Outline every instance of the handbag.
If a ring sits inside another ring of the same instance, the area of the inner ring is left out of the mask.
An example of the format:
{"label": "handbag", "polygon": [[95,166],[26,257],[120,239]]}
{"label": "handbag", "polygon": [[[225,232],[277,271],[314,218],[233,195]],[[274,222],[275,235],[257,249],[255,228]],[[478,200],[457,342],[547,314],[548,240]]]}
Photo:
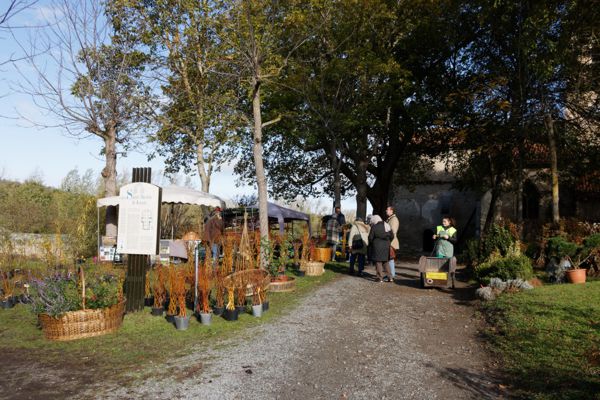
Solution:
{"label": "handbag", "polygon": [[363,248],[364,246],[364,242],[360,234],[358,234],[353,237],[352,244],[351,246],[353,250],[359,250]]}
{"label": "handbag", "polygon": [[390,246],[389,249],[389,259],[391,260],[395,259],[396,253],[395,255],[395,250],[394,248]]}

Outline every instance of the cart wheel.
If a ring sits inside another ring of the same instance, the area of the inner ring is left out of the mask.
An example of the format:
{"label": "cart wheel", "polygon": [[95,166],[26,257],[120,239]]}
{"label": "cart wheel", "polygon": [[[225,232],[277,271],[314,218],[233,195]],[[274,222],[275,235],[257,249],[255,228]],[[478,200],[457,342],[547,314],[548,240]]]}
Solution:
{"label": "cart wheel", "polygon": [[424,273],[421,272],[420,275],[420,288],[424,289],[425,287],[425,282]]}

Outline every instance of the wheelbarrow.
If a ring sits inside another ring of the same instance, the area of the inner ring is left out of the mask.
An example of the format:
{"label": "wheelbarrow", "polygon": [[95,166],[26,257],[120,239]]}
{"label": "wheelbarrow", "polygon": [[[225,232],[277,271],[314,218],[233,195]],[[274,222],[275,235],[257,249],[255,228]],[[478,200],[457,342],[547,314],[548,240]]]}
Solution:
{"label": "wheelbarrow", "polygon": [[457,262],[455,257],[450,258],[430,257],[422,256],[419,260],[420,288],[433,287],[448,287],[455,288],[455,274]]}

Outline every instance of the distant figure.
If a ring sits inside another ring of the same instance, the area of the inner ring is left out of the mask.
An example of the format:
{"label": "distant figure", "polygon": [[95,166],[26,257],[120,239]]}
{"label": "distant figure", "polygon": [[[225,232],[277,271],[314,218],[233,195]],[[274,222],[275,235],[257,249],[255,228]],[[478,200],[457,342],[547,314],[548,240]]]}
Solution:
{"label": "distant figure", "polygon": [[389,269],[390,247],[393,236],[391,227],[377,215],[373,215],[371,219],[372,226],[369,235],[369,247],[371,248],[370,253],[372,259],[375,263],[378,282],[383,282],[383,272],[385,272],[388,282],[393,282],[393,280]]}
{"label": "distant figure", "polygon": [[338,206],[336,206],[334,210],[334,214],[340,226],[343,227],[346,223],[345,215],[341,212],[341,208]]}
{"label": "distant figure", "polygon": [[335,261],[335,257],[336,253],[337,245],[339,243],[342,230],[337,218],[337,214],[333,214],[328,220],[326,225],[327,243],[332,246],[332,257],[331,261]]}
{"label": "distant figure", "polygon": [[357,217],[351,228],[349,237],[350,239],[350,244],[349,248],[350,252],[349,269],[349,274],[354,274],[354,265],[357,259],[358,261],[358,276],[362,276],[364,270],[369,238],[370,227],[363,222],[362,218]]}
{"label": "distant figure", "polygon": [[222,241],[223,232],[224,226],[221,214],[221,207],[216,207],[213,211],[212,215],[205,224],[204,229],[204,240],[211,245],[213,265],[214,265],[218,262],[219,254],[219,248]]}
{"label": "distant figure", "polygon": [[393,279],[395,276],[395,258],[397,254],[399,247],[398,233],[399,227],[399,219],[395,214],[395,210],[393,206],[388,206],[386,209],[387,220],[386,221],[390,226],[393,234],[393,238],[391,242],[391,246],[393,250],[394,257],[391,257],[389,262],[390,272]]}
{"label": "distant figure", "polygon": [[454,227],[454,219],[445,215],[442,220],[442,225],[436,226],[436,234],[433,235],[433,239],[436,240],[435,245],[435,253],[436,257],[445,258],[452,258],[454,253],[454,245],[457,240],[457,231]]}

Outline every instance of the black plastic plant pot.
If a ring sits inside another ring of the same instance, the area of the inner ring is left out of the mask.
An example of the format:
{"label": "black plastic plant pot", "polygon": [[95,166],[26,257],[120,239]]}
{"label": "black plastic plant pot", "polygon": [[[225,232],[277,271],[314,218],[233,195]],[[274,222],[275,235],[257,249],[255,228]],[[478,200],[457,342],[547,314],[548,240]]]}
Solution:
{"label": "black plastic plant pot", "polygon": [[7,309],[13,308],[15,304],[12,297],[4,300],[0,301],[0,308]]}
{"label": "black plastic plant pot", "polygon": [[304,277],[305,275],[305,271],[301,270],[296,270],[296,275],[299,277]]}
{"label": "black plastic plant pot", "polygon": [[230,321],[234,321],[238,319],[238,313],[237,309],[231,310],[225,309],[222,315],[225,320]]}
{"label": "black plastic plant pot", "polygon": [[269,303],[270,302],[266,301],[262,303],[263,312],[268,310],[269,308]]}
{"label": "black plastic plant pot", "polygon": [[145,306],[150,307],[154,304],[154,298],[152,297],[148,297],[150,298],[146,298],[144,299],[145,305]]}
{"label": "black plastic plant pot", "polygon": [[238,312],[238,316],[240,314],[244,314],[246,311],[246,307],[245,305],[243,306],[237,306],[235,307],[237,312]]}
{"label": "black plastic plant pot", "polygon": [[225,309],[224,307],[214,307],[213,310],[213,314],[217,316],[218,316],[222,315]]}
{"label": "black plastic plant pot", "polygon": [[164,311],[164,309],[162,307],[158,308],[152,307],[151,315],[152,314],[154,316],[162,316]]}
{"label": "black plastic plant pot", "polygon": [[167,314],[165,318],[166,318],[167,322],[172,323],[176,322],[175,321],[175,315],[173,315]]}

